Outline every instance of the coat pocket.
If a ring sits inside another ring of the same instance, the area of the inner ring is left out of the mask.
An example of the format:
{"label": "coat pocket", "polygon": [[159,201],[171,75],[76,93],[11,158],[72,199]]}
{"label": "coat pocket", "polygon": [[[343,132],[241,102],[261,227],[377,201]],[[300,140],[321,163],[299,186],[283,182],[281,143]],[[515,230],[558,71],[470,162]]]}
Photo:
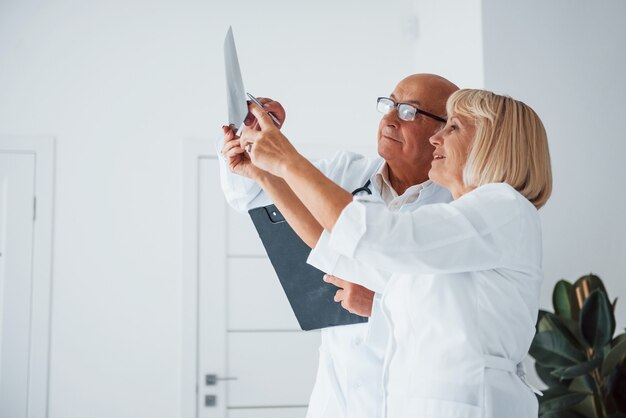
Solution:
{"label": "coat pocket", "polygon": [[306,417],[309,418],[346,418],[346,411],[345,396],[341,389],[331,354],[321,348],[320,351],[318,370],[314,387],[309,402],[309,406]]}

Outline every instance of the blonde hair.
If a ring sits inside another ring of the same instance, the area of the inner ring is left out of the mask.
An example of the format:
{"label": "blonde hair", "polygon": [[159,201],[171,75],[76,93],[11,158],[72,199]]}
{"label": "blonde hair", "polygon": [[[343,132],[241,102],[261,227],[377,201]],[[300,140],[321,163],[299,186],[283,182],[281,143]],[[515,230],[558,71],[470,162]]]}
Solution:
{"label": "blonde hair", "polygon": [[499,95],[483,90],[462,89],[452,94],[447,102],[447,118],[457,115],[468,118],[476,124],[476,133],[464,168],[463,179],[466,186],[478,187],[487,183],[503,182],[509,184],[525,197],[538,209],[546,203],[552,193],[552,178],[550,158],[545,128],[537,114],[527,105],[510,97]]}

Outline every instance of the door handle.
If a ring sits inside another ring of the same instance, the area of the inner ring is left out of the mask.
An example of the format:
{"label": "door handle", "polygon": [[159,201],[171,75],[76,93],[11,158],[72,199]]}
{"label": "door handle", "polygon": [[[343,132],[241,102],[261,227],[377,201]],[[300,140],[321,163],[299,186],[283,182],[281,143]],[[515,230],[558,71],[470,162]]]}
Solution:
{"label": "door handle", "polygon": [[229,380],[237,380],[237,377],[219,377],[215,374],[209,374],[205,375],[205,385],[208,386],[212,386],[217,385],[218,381]]}

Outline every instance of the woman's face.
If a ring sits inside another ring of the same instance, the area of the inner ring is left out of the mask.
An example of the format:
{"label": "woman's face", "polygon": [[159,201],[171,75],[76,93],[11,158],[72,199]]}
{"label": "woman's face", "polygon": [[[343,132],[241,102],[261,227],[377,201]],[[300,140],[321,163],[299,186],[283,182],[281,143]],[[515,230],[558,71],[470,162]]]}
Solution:
{"label": "woman's face", "polygon": [[429,174],[430,179],[439,185],[448,189],[452,194],[455,199],[459,197],[466,191],[463,182],[463,171],[469,152],[470,147],[474,139],[476,131],[476,127],[473,121],[469,118],[456,115],[452,115],[448,120],[444,128],[430,138],[430,142],[435,147],[434,156]]}

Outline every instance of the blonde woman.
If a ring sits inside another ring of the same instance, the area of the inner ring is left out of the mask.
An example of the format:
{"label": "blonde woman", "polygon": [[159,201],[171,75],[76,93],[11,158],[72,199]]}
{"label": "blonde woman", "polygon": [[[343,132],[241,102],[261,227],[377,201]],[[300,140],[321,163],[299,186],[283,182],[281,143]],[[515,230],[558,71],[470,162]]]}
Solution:
{"label": "blonde woman", "polygon": [[[327,179],[302,157],[259,108],[251,107],[262,128],[260,132],[247,132],[241,139],[242,147],[248,147],[252,161],[258,167],[282,178],[326,230],[308,260],[320,269],[360,284],[383,294],[382,306],[392,329],[386,352],[384,378],[385,416],[391,418],[425,417],[468,418],[537,417],[537,399],[523,377],[521,365],[534,335],[542,273],[541,227],[537,211],[551,195],[552,179],[546,134],[540,119],[530,107],[511,98],[480,90],[460,90],[450,97],[447,104],[448,123],[430,139],[435,148],[429,178],[450,191],[454,199],[451,203],[426,205],[411,213],[392,213],[383,205],[356,198]],[[355,264],[393,273],[389,276],[349,275]]]}

